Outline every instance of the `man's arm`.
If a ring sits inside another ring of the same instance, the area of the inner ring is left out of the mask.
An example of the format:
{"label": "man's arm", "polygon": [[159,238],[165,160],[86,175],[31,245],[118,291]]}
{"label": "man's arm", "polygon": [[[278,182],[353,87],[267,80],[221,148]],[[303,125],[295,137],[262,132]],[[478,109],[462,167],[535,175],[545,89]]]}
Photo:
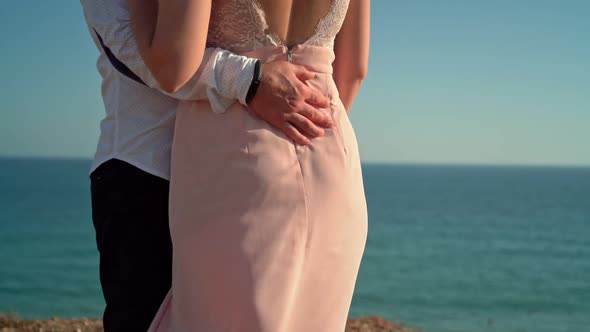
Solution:
{"label": "man's arm", "polygon": [[218,48],[209,48],[205,49],[201,66],[188,82],[174,92],[168,92],[163,89],[146,65],[140,54],[137,43],[133,35],[127,7],[123,8],[118,6],[126,5],[126,1],[107,1],[81,0],[89,30],[98,48],[101,48],[97,35],[97,33],[116,58],[124,64],[149,87],[156,89],[162,93],[179,100],[210,100],[214,112],[219,113],[224,111],[237,100],[245,105],[245,97],[251,81],[254,69],[255,59],[240,56]]}
{"label": "man's arm", "polygon": [[[246,106],[246,95],[252,81],[255,59],[241,56],[219,48],[206,48],[200,65],[196,73],[176,92],[167,92],[162,89],[142,59],[132,29],[126,0],[111,1],[81,0],[86,20],[96,44],[100,48],[95,31],[101,35],[105,44],[117,58],[150,87],[156,89],[162,93],[179,100],[209,100],[214,112],[223,112],[237,100]],[[322,127],[332,127],[330,117],[319,109],[329,107],[329,99],[318,91],[307,86],[303,81],[313,78],[314,74],[304,67],[284,62],[274,62],[263,65],[263,78],[258,91],[249,105],[248,109],[282,131],[299,144],[309,144],[309,139],[323,134]],[[303,117],[295,117],[298,113]]]}

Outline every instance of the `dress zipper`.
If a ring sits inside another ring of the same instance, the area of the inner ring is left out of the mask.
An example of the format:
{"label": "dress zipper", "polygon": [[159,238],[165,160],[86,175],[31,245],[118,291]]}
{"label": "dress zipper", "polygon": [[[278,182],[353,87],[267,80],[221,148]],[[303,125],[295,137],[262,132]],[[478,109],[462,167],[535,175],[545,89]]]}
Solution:
{"label": "dress zipper", "polygon": [[287,47],[287,61],[290,63],[292,63],[292,55],[293,47]]}

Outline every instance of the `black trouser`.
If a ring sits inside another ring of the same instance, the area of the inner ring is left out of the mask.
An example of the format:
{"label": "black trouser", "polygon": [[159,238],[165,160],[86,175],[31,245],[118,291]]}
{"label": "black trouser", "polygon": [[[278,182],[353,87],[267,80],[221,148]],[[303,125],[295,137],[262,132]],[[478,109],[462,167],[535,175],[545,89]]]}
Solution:
{"label": "black trouser", "polygon": [[91,183],[92,217],[96,235],[97,248],[100,255],[99,269],[101,286],[106,303],[103,319],[105,332],[130,332],[137,331],[146,332],[171,285],[172,263],[172,246],[168,222],[168,198],[169,182],[163,179],[143,171],[125,162],[112,158],[98,167],[90,176]]}

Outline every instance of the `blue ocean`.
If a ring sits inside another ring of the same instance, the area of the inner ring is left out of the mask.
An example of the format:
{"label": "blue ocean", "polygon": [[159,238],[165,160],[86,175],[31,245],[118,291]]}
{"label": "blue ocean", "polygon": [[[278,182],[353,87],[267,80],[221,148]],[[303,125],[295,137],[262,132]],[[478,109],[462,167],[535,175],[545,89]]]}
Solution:
{"label": "blue ocean", "polygon": [[[393,165],[364,164],[365,187],[369,211],[369,236],[349,317],[376,315],[430,332],[531,332],[590,331],[590,168]],[[91,218],[88,172],[91,160],[8,159],[0,159],[0,312],[33,318],[62,317],[100,317],[104,305],[98,277],[98,257]]]}

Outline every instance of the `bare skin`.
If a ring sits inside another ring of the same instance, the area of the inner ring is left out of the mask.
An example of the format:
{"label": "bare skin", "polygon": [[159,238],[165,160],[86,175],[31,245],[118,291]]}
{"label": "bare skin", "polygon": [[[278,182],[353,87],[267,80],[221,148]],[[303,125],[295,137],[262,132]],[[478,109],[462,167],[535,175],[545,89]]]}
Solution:
{"label": "bare skin", "polygon": [[257,0],[262,8],[269,28],[285,45],[291,46],[305,42],[308,38],[314,34],[318,22],[329,13],[332,1],[330,0],[321,0],[317,1],[309,0],[302,1],[290,0],[283,0],[279,1],[273,0]]}
{"label": "bare skin", "polygon": [[[194,75],[201,63],[205,47],[212,0],[128,0],[133,30],[142,58],[162,88],[170,92],[178,90]],[[311,144],[310,138],[323,135],[323,129],[333,125],[328,115],[321,110],[329,106],[328,98],[305,84],[306,80],[313,78],[315,74],[301,66],[282,61],[265,64],[261,85],[250,105],[251,110],[299,144]],[[350,0],[350,7],[342,29],[335,41],[336,60],[334,64],[334,77],[345,106],[348,111],[366,73],[368,57],[369,0]],[[289,46],[304,42],[313,32],[318,21],[328,13],[332,0],[259,0],[271,30]]]}
{"label": "bare skin", "polygon": [[[367,74],[369,51],[370,17],[370,0],[350,0],[349,6],[345,20],[335,40],[334,47],[336,59],[333,64],[335,81],[342,101],[347,111],[349,111],[363,81]],[[284,44],[290,46],[305,42],[315,32],[315,28],[320,20],[328,14],[332,0],[326,0],[317,1],[311,0],[304,1],[286,0],[258,0],[266,16],[266,20],[270,30],[276,34]]]}
{"label": "bare skin", "polygon": [[345,20],[335,40],[334,47],[336,58],[333,64],[334,72],[334,79],[339,92],[340,98],[348,113],[351,108],[354,100],[367,74],[369,57],[370,25],[370,0],[351,0]]}

